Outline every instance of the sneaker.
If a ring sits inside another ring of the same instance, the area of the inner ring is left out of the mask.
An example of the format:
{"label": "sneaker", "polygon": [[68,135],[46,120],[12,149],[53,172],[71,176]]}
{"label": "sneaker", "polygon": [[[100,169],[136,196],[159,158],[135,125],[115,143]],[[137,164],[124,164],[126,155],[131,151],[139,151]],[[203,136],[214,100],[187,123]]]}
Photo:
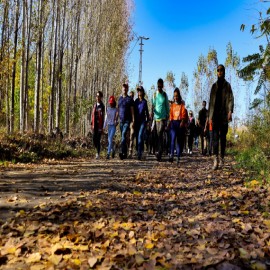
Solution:
{"label": "sneaker", "polygon": [[122,161],[124,158],[122,153],[119,153],[119,157]]}
{"label": "sneaker", "polygon": [[190,151],[190,155],[192,155],[192,151]]}
{"label": "sneaker", "polygon": [[99,159],[100,157],[98,153],[97,153],[96,152],[96,157],[94,158]]}
{"label": "sneaker", "polygon": [[218,168],[219,162],[218,157],[215,156],[214,159],[214,163],[212,168],[213,170],[217,170]]}
{"label": "sneaker", "polygon": [[110,159],[110,154],[107,154],[106,159]]}
{"label": "sneaker", "polygon": [[171,154],[169,157],[169,162],[171,162],[172,164],[173,160],[173,156]]}
{"label": "sneaker", "polygon": [[188,155],[190,152],[189,148],[187,151]]}

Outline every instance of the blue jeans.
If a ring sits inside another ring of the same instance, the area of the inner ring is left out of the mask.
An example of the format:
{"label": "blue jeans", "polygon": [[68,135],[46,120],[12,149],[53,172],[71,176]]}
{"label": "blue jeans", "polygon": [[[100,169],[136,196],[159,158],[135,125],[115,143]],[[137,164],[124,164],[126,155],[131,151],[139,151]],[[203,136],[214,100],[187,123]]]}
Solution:
{"label": "blue jeans", "polygon": [[137,145],[138,157],[141,157],[142,154],[144,149],[144,134],[146,125],[145,122],[141,122],[143,123],[137,124],[136,129],[136,139]]}
{"label": "blue jeans", "polygon": [[113,141],[116,130],[116,126],[114,125],[108,125],[108,152],[107,152],[109,156],[110,154],[113,150]]}
{"label": "blue jeans", "polygon": [[176,140],[177,142],[176,147],[177,157],[180,158],[181,152],[181,141],[183,136],[185,136],[184,130],[185,129],[180,127],[180,120],[172,120],[171,123],[170,133],[171,137],[171,141],[170,154],[172,158],[174,156],[175,142]]}
{"label": "blue jeans", "polygon": [[130,122],[128,121],[124,121],[126,122],[122,122],[120,123],[121,139],[121,153],[126,156],[127,156],[127,149],[128,151],[127,142],[127,133],[129,129]]}

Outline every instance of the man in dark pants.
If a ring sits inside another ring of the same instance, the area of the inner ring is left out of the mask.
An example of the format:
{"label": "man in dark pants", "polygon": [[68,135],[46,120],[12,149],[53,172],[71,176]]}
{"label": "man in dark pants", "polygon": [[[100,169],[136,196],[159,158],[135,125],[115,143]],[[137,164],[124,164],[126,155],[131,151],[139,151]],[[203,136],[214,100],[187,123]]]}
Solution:
{"label": "man in dark pants", "polygon": [[[211,89],[209,107],[209,113],[208,118],[209,124],[212,124],[213,134],[213,147],[214,161],[213,170],[218,169],[218,165],[223,165],[224,161],[225,152],[226,144],[226,137],[228,130],[228,124],[232,119],[232,115],[234,107],[234,98],[230,83],[225,80],[225,68],[223,65],[219,65],[217,68],[218,81],[214,83]],[[219,140],[221,147],[220,155],[221,159],[219,164]]]}
{"label": "man in dark pants", "polygon": [[158,79],[157,86],[158,90],[154,93],[152,101],[152,115],[154,119],[157,132],[158,152],[157,154],[156,152],[156,157],[158,161],[161,161],[164,143],[163,142],[164,136],[164,132],[167,125],[167,121],[169,116],[169,103],[167,94],[163,91],[164,83],[162,79]]}
{"label": "man in dark pants", "polygon": [[201,154],[204,155],[205,155],[207,151],[206,148],[207,148],[205,132],[204,132],[207,116],[208,110],[206,108],[206,101],[203,101],[202,104],[202,108],[199,112],[198,118],[198,122],[200,130],[200,133],[199,133],[201,141]]}
{"label": "man in dark pants", "polygon": [[121,150],[119,154],[120,159],[124,159],[127,158],[127,152],[128,148],[127,143],[127,137],[128,131],[130,127],[134,128],[134,103],[133,99],[129,96],[127,95],[128,91],[128,84],[124,83],[122,89],[122,94],[119,99],[118,102],[118,113],[120,120],[121,141]]}

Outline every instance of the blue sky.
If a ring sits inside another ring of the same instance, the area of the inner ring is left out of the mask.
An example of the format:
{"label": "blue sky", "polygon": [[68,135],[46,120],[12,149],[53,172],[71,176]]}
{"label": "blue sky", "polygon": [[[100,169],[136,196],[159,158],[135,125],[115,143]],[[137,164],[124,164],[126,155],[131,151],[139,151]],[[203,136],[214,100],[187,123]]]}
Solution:
{"label": "blue sky", "polygon": [[[226,56],[226,46],[230,41],[234,50],[241,58],[258,51],[259,44],[263,44],[265,41],[253,38],[248,29],[242,33],[240,27],[242,23],[248,26],[257,22],[259,17],[258,10],[266,9],[266,4],[262,4],[259,0],[229,0],[225,1],[199,0],[188,1],[166,0],[134,0],[135,7],[132,20],[134,25],[133,30],[137,36],[145,36],[151,39],[144,41],[143,64],[142,75],[143,87],[148,91],[154,83],[155,86],[158,78],[165,78],[168,71],[172,71],[175,75],[176,79],[176,84],[180,85],[180,77],[183,71],[188,75],[189,79],[190,87],[192,87],[192,75],[199,57],[202,54],[206,56],[210,47],[217,51],[219,63],[224,63]],[[130,88],[135,87],[139,76],[139,45],[135,40],[131,43],[128,55],[128,65]]]}

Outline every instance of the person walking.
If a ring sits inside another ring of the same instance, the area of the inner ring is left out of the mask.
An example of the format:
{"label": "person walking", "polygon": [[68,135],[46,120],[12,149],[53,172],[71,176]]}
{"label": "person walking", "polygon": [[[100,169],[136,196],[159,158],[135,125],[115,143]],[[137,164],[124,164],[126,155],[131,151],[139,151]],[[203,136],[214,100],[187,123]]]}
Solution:
{"label": "person walking", "polygon": [[[224,65],[218,65],[217,70],[217,75],[218,77],[217,82],[214,83],[211,89],[210,96],[209,107],[208,122],[212,124],[213,142],[213,151],[214,159],[213,170],[218,169],[219,165],[224,165],[224,160],[226,145],[226,137],[228,130],[228,124],[232,119],[232,115],[234,107],[234,98],[232,90],[230,83],[226,81],[225,76],[225,69]],[[220,143],[220,159],[219,161],[219,141]]]}
{"label": "person walking", "polygon": [[101,136],[103,131],[104,119],[105,111],[105,107],[102,101],[103,93],[100,91],[98,91],[96,95],[96,101],[93,107],[91,115],[91,129],[93,136],[93,143],[96,150],[96,159],[99,159],[100,157],[101,141]]}
{"label": "person walking", "polygon": [[119,155],[120,159],[122,160],[127,158],[127,152],[128,148],[127,143],[127,135],[131,125],[132,129],[134,126],[134,102],[132,98],[127,94],[128,92],[128,84],[124,83],[122,87],[122,94],[119,99],[118,102],[118,115],[120,119],[121,142],[121,147]]}
{"label": "person walking", "polygon": [[195,124],[195,120],[193,116],[193,113],[190,109],[189,113],[187,129],[188,145],[188,154],[192,154],[193,147],[193,143],[194,139],[195,129],[196,125]]}
{"label": "person walking", "polygon": [[159,78],[157,84],[157,91],[154,93],[152,101],[152,114],[154,118],[156,130],[157,130],[157,134],[158,152],[156,153],[156,157],[158,161],[161,161],[164,144],[164,132],[167,125],[166,123],[168,119],[169,115],[169,104],[168,97],[166,93],[163,89],[164,85],[163,79]]}
{"label": "person walking", "polygon": [[178,165],[180,161],[181,151],[181,140],[184,135],[185,137],[185,124],[187,120],[187,115],[186,111],[185,106],[182,102],[182,99],[180,93],[180,91],[177,87],[174,91],[174,102],[171,104],[170,109],[170,115],[169,119],[168,126],[170,130],[170,148],[169,161],[173,163],[175,146],[175,141],[177,142],[176,147],[177,159],[177,163]]}
{"label": "person walking", "polygon": [[206,101],[203,101],[202,104],[202,108],[199,112],[198,117],[198,123],[200,128],[200,132],[201,150],[201,154],[204,155],[206,154],[207,150],[207,148],[206,135],[204,131],[206,123],[207,116],[208,114],[208,110],[206,108]]}
{"label": "person walking", "polygon": [[110,159],[110,154],[112,154],[112,158],[114,158],[115,154],[115,148],[113,144],[114,144],[114,138],[116,131],[116,127],[118,124],[117,117],[118,119],[118,111],[116,107],[116,103],[114,95],[109,98],[108,104],[109,102],[109,106],[106,113],[105,118],[103,129],[105,129],[108,125],[108,147],[106,159]]}
{"label": "person walking", "polygon": [[145,98],[145,93],[144,88],[141,86],[137,89],[138,93],[138,97],[135,101],[134,111],[135,115],[135,132],[136,140],[137,156],[138,160],[141,160],[143,151],[144,149],[144,136],[147,123],[149,120],[149,115],[148,106],[147,102]]}

